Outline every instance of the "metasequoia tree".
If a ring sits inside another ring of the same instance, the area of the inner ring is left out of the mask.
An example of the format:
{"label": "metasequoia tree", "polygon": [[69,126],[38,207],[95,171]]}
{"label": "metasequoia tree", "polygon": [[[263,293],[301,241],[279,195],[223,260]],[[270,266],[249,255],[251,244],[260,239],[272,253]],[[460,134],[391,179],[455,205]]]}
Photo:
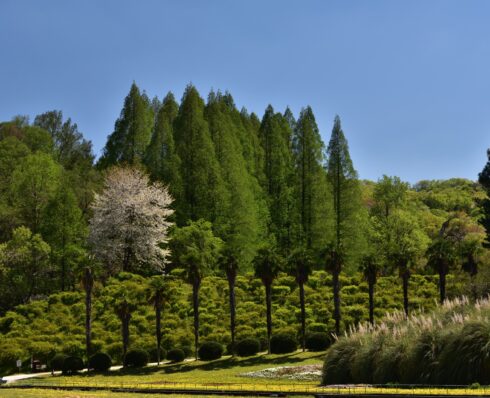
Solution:
{"label": "metasequoia tree", "polygon": [[157,182],[150,183],[147,175],[137,169],[116,167],[110,170],[106,176],[103,193],[96,195],[93,205],[93,216],[90,222],[90,235],[89,240],[97,258],[108,267],[109,274],[120,271],[135,272],[144,272],[159,270],[163,270],[168,256],[168,250],[161,246],[167,242],[167,232],[171,224],[169,217],[173,211],[168,207],[172,204],[172,199],[166,187]]}
{"label": "metasequoia tree", "polygon": [[344,265],[346,254],[349,254],[356,233],[354,229],[358,227],[355,217],[360,208],[360,196],[357,173],[354,168],[349,152],[348,144],[341,127],[340,118],[336,115],[329,144],[327,150],[327,176],[332,191],[333,203],[333,213],[335,238],[326,251],[327,256],[326,260],[328,269],[332,274],[332,278],[334,298],[334,308],[335,330],[339,335],[341,318],[340,307],[340,273]]}

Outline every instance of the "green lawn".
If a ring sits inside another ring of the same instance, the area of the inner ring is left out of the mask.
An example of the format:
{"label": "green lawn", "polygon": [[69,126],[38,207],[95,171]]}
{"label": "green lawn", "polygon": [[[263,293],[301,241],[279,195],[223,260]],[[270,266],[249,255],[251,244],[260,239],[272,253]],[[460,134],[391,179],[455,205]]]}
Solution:
{"label": "green lawn", "polygon": [[246,388],[263,388],[268,385],[282,385],[301,384],[313,386],[320,382],[295,381],[279,378],[275,379],[253,378],[240,376],[241,373],[255,371],[278,366],[294,366],[312,364],[322,364],[325,353],[297,352],[292,354],[276,355],[262,355],[246,358],[236,358],[226,357],[211,362],[196,361],[147,367],[140,369],[123,369],[103,374],[82,374],[74,376],[49,376],[41,378],[22,380],[16,384],[39,385],[62,385],[75,386],[79,385],[90,386],[159,387],[174,387],[193,388],[200,386],[209,389],[216,385],[224,386],[229,385],[239,389],[242,384]]}

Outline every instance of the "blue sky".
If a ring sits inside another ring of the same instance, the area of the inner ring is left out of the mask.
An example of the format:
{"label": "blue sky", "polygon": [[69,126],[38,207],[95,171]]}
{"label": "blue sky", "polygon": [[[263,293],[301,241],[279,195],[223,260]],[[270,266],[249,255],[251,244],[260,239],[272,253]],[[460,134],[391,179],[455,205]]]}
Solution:
{"label": "blue sky", "polygon": [[438,0],[375,1],[251,0],[140,1],[0,0],[0,121],[18,114],[34,116],[47,110],[59,109],[74,120],[99,153],[114,125],[133,80],[151,96],[162,96],[170,89],[179,99],[186,85],[191,81],[205,97],[211,88],[230,91],[238,104],[261,115],[269,102],[281,112],[288,104],[296,115],[304,105],[312,105],[324,140],[328,141],[335,113],[340,115],[355,166],[361,177],[375,180],[384,174],[397,175],[408,181],[462,177],[476,179],[486,161],[486,149],[490,144],[490,1]]}

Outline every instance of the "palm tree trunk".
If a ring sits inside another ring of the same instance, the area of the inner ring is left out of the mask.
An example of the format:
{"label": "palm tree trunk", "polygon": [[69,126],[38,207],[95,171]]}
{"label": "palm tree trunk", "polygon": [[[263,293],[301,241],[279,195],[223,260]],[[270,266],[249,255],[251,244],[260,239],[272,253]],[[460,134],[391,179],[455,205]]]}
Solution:
{"label": "palm tree trunk", "polygon": [[440,270],[439,273],[439,283],[440,299],[440,303],[443,304],[446,298],[446,274],[445,270]]}
{"label": "palm tree trunk", "polygon": [[403,291],[403,295],[404,311],[407,318],[409,315],[409,310],[408,289],[408,285],[410,274],[409,270],[405,270],[402,274]]}
{"label": "palm tree trunk", "polygon": [[305,351],[306,347],[305,337],[306,331],[306,322],[305,301],[304,284],[301,280],[301,282],[299,282],[299,295],[300,299],[301,315],[301,326],[302,342],[301,340],[303,352]]}
{"label": "palm tree trunk", "polygon": [[333,291],[334,299],[334,309],[335,331],[338,336],[340,333],[340,322],[341,318],[340,307],[340,287],[339,276],[340,272],[338,270],[336,266],[332,274]]}
{"label": "palm tree trunk", "polygon": [[373,324],[374,326],[374,282],[370,277],[368,280],[368,284],[369,304],[369,320],[372,326]]}
{"label": "palm tree trunk", "polygon": [[235,289],[235,285],[236,273],[231,271],[227,272],[227,276],[229,287],[229,294],[230,316],[230,321],[231,343],[231,351],[233,357],[235,354],[235,339],[236,317],[236,312]]}
{"label": "palm tree trunk", "polygon": [[200,280],[196,277],[193,282],[193,299],[194,321],[194,327],[195,349],[195,359],[198,360],[199,337],[199,296]]}
{"label": "palm tree trunk", "polygon": [[87,266],[84,271],[82,282],[85,292],[85,335],[86,353],[87,359],[89,361],[92,349],[91,342],[91,328],[92,320],[91,316],[92,302],[92,295],[94,280],[92,270]]}
{"label": "palm tree trunk", "polygon": [[271,295],[271,284],[267,284],[265,285],[266,295],[267,325],[267,330],[268,350],[268,354],[271,354],[271,350],[270,346],[272,330],[272,311],[271,306],[272,308]]}
{"label": "palm tree trunk", "polygon": [[130,338],[129,326],[131,315],[127,310],[123,312],[122,320],[122,330],[123,350],[123,357],[125,357],[128,350],[129,344],[129,336]]}
{"label": "palm tree trunk", "polygon": [[156,332],[157,352],[156,351],[157,358],[157,364],[160,365],[160,351],[162,335],[161,328],[161,323],[162,301],[162,293],[163,292],[160,291],[156,292],[155,301],[155,306],[156,328]]}

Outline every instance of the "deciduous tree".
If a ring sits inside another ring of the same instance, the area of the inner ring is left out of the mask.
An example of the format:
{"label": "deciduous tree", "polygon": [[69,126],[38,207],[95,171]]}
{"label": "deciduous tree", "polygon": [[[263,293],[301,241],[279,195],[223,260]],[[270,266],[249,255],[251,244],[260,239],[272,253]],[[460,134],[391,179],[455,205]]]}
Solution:
{"label": "deciduous tree", "polygon": [[173,211],[170,207],[172,199],[165,186],[158,182],[150,183],[147,175],[137,169],[116,167],[108,171],[105,181],[103,193],[96,195],[92,206],[93,216],[90,222],[90,232],[89,241],[97,258],[107,267],[110,274],[120,271],[127,271],[149,273],[163,270],[168,259],[168,250],[163,247],[168,238],[168,230],[171,225],[169,218]]}

